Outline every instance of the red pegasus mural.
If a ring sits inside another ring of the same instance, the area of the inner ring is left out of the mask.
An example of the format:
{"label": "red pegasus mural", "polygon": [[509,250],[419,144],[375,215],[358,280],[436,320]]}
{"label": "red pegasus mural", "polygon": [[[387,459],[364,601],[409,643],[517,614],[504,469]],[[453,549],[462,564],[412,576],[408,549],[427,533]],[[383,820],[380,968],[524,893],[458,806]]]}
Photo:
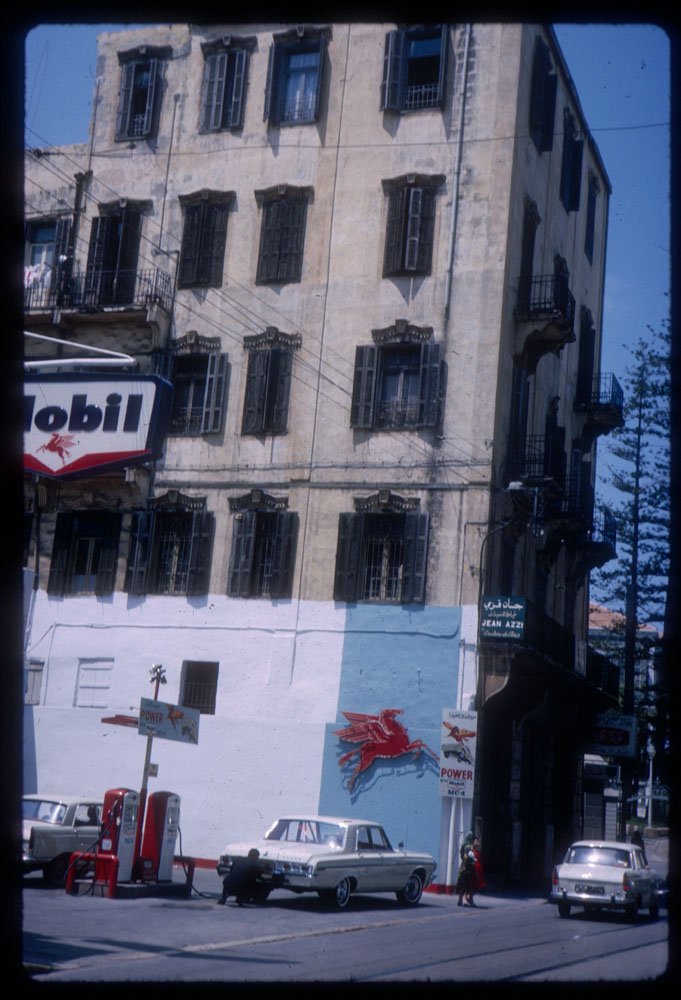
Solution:
{"label": "red pegasus mural", "polygon": [[423,750],[439,762],[439,757],[421,739],[410,740],[406,727],[395,718],[403,713],[402,709],[389,708],[381,710],[378,715],[349,712],[342,713],[351,725],[334,732],[342,741],[361,744],[341,756],[338,764],[341,768],[355,755],[360,755],[350,779],[349,788],[352,790],[359,775],[367,770],[377,758],[395,759],[409,752],[416,752],[417,757]]}

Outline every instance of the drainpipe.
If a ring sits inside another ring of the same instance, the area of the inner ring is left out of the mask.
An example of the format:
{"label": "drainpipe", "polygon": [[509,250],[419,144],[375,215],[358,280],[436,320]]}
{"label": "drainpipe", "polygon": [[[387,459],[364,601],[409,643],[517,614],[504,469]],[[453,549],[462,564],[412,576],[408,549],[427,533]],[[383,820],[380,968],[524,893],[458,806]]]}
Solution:
{"label": "drainpipe", "polygon": [[471,25],[466,23],[465,28],[463,61],[460,92],[459,116],[457,130],[457,151],[452,183],[452,207],[449,248],[445,295],[444,316],[444,323],[447,324],[449,317],[453,267],[455,251],[456,229],[458,214],[459,186],[463,149],[463,137],[467,83],[469,64],[469,53],[471,33]]}

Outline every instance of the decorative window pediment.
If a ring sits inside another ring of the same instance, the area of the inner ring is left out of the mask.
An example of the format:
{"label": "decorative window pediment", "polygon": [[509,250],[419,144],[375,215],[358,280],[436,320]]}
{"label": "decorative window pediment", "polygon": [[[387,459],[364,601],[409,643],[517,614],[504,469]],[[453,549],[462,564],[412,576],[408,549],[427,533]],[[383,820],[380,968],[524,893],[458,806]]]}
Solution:
{"label": "decorative window pediment", "polygon": [[416,326],[403,319],[399,319],[389,327],[372,330],[372,338],[375,344],[400,343],[422,343],[430,340],[433,335],[433,328]]}
{"label": "decorative window pediment", "polygon": [[416,498],[406,498],[387,489],[380,490],[375,494],[365,498],[354,498],[353,502],[355,511],[360,513],[375,512],[386,512],[397,513],[414,512],[420,510],[420,500]]}
{"label": "decorative window pediment", "polygon": [[171,510],[191,512],[206,510],[206,497],[191,497],[173,489],[168,491],[163,495],[159,497],[148,500],[148,509],[155,511],[166,511]]}
{"label": "decorative window pediment", "polygon": [[244,337],[244,349],[249,351],[277,347],[291,351],[299,349],[302,344],[302,338],[300,334],[287,334],[282,332],[275,327],[269,326],[261,333]]}
{"label": "decorative window pediment", "polygon": [[284,511],[288,509],[288,498],[277,498],[267,493],[260,489],[256,488],[239,497],[229,499],[229,508],[232,513],[247,511],[268,511],[273,512]]}

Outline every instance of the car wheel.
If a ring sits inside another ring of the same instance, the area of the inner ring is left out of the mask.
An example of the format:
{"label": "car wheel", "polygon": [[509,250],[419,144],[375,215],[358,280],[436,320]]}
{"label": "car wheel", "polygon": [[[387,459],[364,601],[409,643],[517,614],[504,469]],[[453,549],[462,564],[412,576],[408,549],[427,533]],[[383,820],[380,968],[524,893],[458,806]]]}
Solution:
{"label": "car wheel", "polygon": [[54,886],[62,886],[64,885],[69,864],[70,856],[65,854],[59,856],[52,861],[45,871],[48,882]]}
{"label": "car wheel", "polygon": [[571,910],[571,904],[567,902],[561,901],[558,904],[558,913],[561,918],[568,918],[570,914]]}
{"label": "car wheel", "polygon": [[417,873],[413,873],[408,880],[403,888],[395,893],[399,902],[409,905],[414,905],[418,904],[421,898],[423,890],[423,880]]}
{"label": "car wheel", "polygon": [[334,898],[335,904],[338,909],[343,909],[347,907],[350,901],[352,889],[350,880],[346,877],[341,880],[336,887],[334,894]]}
{"label": "car wheel", "polygon": [[637,922],[639,917],[640,897],[638,897],[635,902],[628,907],[626,911],[628,919],[632,922]]}
{"label": "car wheel", "polygon": [[659,917],[659,903],[651,903],[648,908],[650,917],[655,920]]}

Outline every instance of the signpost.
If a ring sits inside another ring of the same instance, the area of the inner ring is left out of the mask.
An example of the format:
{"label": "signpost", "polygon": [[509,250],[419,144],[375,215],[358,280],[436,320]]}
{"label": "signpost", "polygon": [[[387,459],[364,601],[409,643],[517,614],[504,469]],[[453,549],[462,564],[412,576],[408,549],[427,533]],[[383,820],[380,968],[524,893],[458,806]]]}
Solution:
{"label": "signpost", "polygon": [[524,637],[524,632],[526,605],[525,598],[509,596],[484,596],[481,603],[481,615],[479,635],[481,639],[498,639],[506,641],[521,641]]}

